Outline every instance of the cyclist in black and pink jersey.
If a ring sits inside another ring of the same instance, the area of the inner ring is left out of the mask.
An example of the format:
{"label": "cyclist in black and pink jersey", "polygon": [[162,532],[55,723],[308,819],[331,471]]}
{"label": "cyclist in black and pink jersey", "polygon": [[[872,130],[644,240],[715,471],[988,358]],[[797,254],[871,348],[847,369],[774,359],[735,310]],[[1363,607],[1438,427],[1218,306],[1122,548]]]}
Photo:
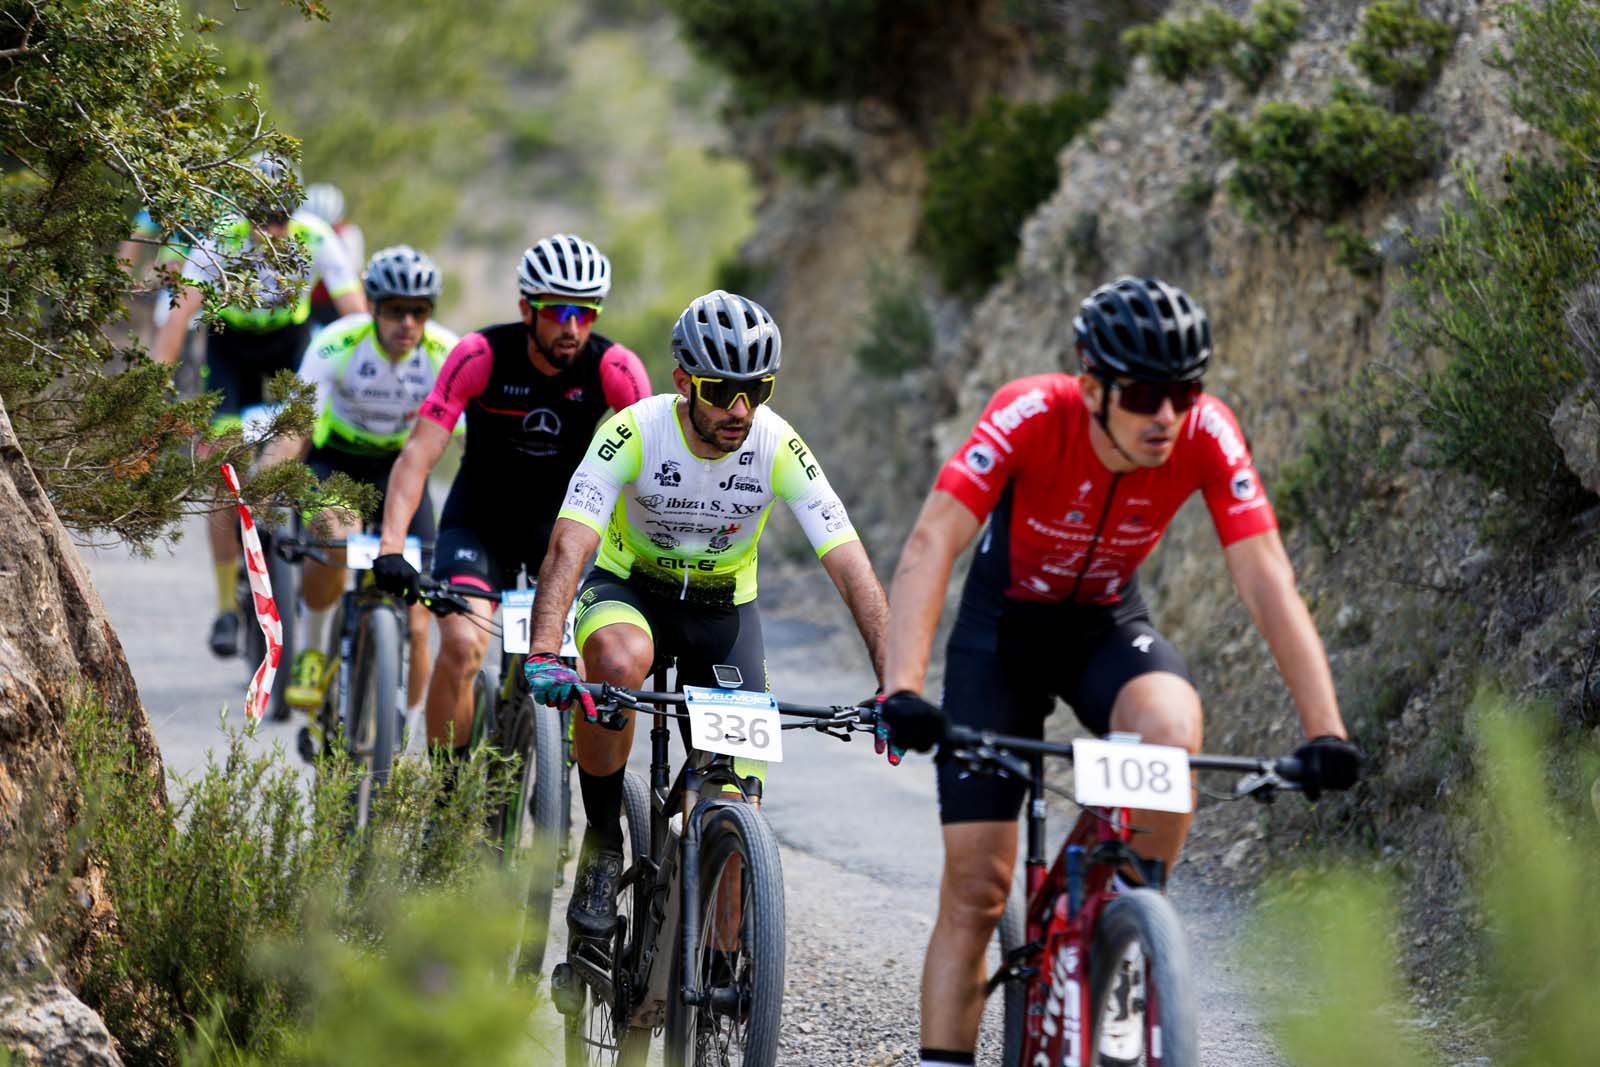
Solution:
{"label": "cyclist in black and pink jersey", "polygon": [[[414,596],[417,573],[400,555],[405,534],[428,477],[463,412],[467,427],[465,453],[440,518],[433,573],[454,584],[489,592],[515,587],[519,569],[536,576],[570,477],[584,455],[596,425],[608,411],[619,411],[651,393],[645,370],[634,352],[590,330],[611,287],[611,263],[591,243],[573,235],[555,234],[527,249],[518,268],[521,320],[466,334],[450,353],[393,468],[386,497],[379,555],[373,564],[376,583],[397,595]],[[428,742],[464,750],[472,728],[471,683],[487,649],[490,601],[472,600],[479,618],[447,616],[440,619],[441,644],[426,696]]]}
{"label": "cyclist in black and pink jersey", "polygon": [[[1308,768],[1307,794],[1354,784],[1361,754],[1347,739],[1323,646],[1300,595],[1269,504],[1232,411],[1200,386],[1212,349],[1206,313],[1180,290],[1159,280],[1124,277],[1091,293],[1073,324],[1084,374],[1046,374],[1013,382],[999,389],[968,438],[944,466],[905,546],[892,584],[888,660],[879,744],[895,763],[905,747],[926,750],[940,742],[946,721],[1037,738],[1059,695],[1092,733],[1123,732],[1197,752],[1202,736],[1202,705],[1181,655],[1152,625],[1134,574],[1185,500],[1202,493],[1240,597],[1269,644],[1311,741],[1296,752]],[[940,765],[937,780],[946,854],[938,916],[926,956],[922,988],[923,1064],[972,1064],[983,998],[985,951],[1009,891],[1016,852],[1016,819],[1027,783],[966,774],[953,762]],[[918,695],[954,560],[982,532],[947,649],[943,711]],[[1180,852],[1192,816],[1138,810],[1135,850],[1170,867]],[[1101,1032],[1124,1053],[1139,1032],[1107,1021]]]}

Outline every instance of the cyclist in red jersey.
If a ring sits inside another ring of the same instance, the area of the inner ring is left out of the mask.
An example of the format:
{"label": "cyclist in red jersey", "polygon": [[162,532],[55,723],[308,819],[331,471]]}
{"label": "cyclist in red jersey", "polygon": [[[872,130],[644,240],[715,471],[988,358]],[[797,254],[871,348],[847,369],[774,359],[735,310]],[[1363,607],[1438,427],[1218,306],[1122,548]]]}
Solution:
{"label": "cyclist in red jersey", "polygon": [[[1159,280],[1124,277],[1091,293],[1074,324],[1082,375],[1049,374],[1015,381],[999,389],[968,438],[944,466],[907,541],[893,579],[880,751],[927,750],[940,742],[947,721],[1037,738],[1059,695],[1089,731],[1137,733],[1146,742],[1200,750],[1202,705],[1181,654],[1153,627],[1134,575],[1186,498],[1202,492],[1239,595],[1270,646],[1310,741],[1297,752],[1308,767],[1308,794],[1355,783],[1361,752],[1347,739],[1323,645],[1300,595],[1269,504],[1232,411],[1200,388],[1212,347],[1206,313],[1180,290]],[[1026,784],[963,774],[949,763],[937,771],[946,858],[938,914],[925,961],[921,1001],[923,1064],[971,1064],[982,1006],[985,950],[1005,906],[1016,855],[1016,819]],[[943,711],[918,695],[954,560],[982,532],[948,646]],[[1135,850],[1172,868],[1188,831],[1191,816],[1138,810]]]}
{"label": "cyclist in red jersey", "polygon": [[[651,393],[647,376],[637,354],[591,330],[611,287],[611,263],[592,243],[570,234],[555,234],[527,248],[518,267],[520,321],[488,327],[464,336],[446,359],[393,468],[385,500],[379,557],[373,562],[374,579],[381,588],[414,599],[417,573],[401,554],[404,537],[429,475],[464,412],[466,420],[466,449],[440,518],[433,570],[435,577],[481,592],[515,588],[519,570],[536,577],[570,478],[586,451],[596,425],[608,411],[619,411]],[[477,617],[447,616],[439,620],[441,642],[425,698],[429,744],[451,742],[458,755],[466,750],[472,725],[471,686],[488,644],[489,601],[471,600]]]}

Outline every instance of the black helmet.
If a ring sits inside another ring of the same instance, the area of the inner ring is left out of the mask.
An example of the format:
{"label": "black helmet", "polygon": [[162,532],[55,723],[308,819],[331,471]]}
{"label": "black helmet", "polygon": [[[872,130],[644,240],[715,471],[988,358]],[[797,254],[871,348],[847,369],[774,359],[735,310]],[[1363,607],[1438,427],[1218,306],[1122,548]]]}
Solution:
{"label": "black helmet", "polygon": [[1204,310],[1180,289],[1157,279],[1125,276],[1094,291],[1082,304],[1073,324],[1077,346],[1086,370],[1101,377],[1120,376],[1149,381],[1197,381],[1204,373],[1211,354],[1212,343],[1208,319]]}
{"label": "black helmet", "polygon": [[781,362],[781,336],[778,326],[765,308],[749,298],[719,290],[715,290],[694,300],[678,319],[671,334],[671,351],[679,366],[691,375],[739,380],[753,380],[777,373]]}

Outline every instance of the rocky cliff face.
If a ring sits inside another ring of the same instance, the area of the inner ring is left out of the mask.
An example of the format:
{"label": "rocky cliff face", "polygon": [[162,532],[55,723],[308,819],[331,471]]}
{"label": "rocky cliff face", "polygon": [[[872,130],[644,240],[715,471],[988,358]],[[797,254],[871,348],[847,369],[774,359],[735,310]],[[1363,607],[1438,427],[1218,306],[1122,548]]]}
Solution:
{"label": "rocky cliff face", "polygon": [[[1360,278],[1341,265],[1317,223],[1287,235],[1246,222],[1224,189],[1231,167],[1211,148],[1212,117],[1221,109],[1243,117],[1269,98],[1320,104],[1338,81],[1362,82],[1346,55],[1365,3],[1309,3],[1302,36],[1256,94],[1221,75],[1171,85],[1139,60],[1106,115],[1060,153],[1060,188],[1028,219],[1014,271],[973,306],[924,290],[939,329],[927,367],[886,385],[866,381],[848,356],[867,299],[867,267],[912,256],[923,167],[911,139],[862,134],[826,113],[793,120],[797,135],[828,128],[859,162],[856,186],[804,191],[772,183],[751,257],[780,265],[768,291],[792,352],[779,405],[815,441],[886,575],[936,466],[959,443],[995,386],[1020,375],[1075,367],[1070,324],[1077,304],[1093,287],[1122,273],[1156,274],[1183,286],[1207,307],[1216,332],[1217,354],[1206,384],[1239,414],[1268,490],[1304,447],[1313,415],[1370,364],[1413,370],[1424,357],[1400,344],[1390,326],[1404,297],[1397,283],[1410,250],[1405,231],[1428,233],[1460,191],[1454,167],[1468,164],[1494,189],[1503,154],[1532,147],[1537,135],[1508,110],[1504,76],[1488,62],[1503,39],[1497,3],[1448,0],[1421,5],[1458,31],[1449,63],[1415,109],[1439,122],[1448,157],[1432,175],[1392,196],[1371,198],[1344,220],[1374,239],[1383,259],[1380,278]],[[1454,478],[1399,475],[1369,502],[1375,516],[1357,548],[1330,556],[1297,529],[1287,539],[1306,596],[1327,642],[1346,715],[1376,758],[1378,780],[1358,802],[1408,876],[1424,887],[1413,904],[1432,921],[1461,907],[1460,858],[1444,818],[1467,767],[1459,707],[1486,662],[1516,687],[1554,694],[1565,706],[1586,708],[1584,642],[1571,639],[1589,616],[1580,588],[1594,566],[1583,538],[1518,576],[1498,574],[1496,554],[1480,545],[1471,518],[1480,489]],[[1207,748],[1284,750],[1298,741],[1298,727],[1269,655],[1233,593],[1204,508],[1191,502],[1144,570],[1144,587],[1163,629],[1190,658],[1209,709]],[[1243,869],[1261,834],[1239,829],[1252,815],[1235,810],[1214,842],[1201,833],[1189,853]],[[1588,457],[1587,477],[1600,478],[1592,394],[1585,394],[1557,422],[1569,457]],[[1279,814],[1274,843],[1286,846],[1305,820]],[[1240,16],[1248,4],[1220,4]]]}

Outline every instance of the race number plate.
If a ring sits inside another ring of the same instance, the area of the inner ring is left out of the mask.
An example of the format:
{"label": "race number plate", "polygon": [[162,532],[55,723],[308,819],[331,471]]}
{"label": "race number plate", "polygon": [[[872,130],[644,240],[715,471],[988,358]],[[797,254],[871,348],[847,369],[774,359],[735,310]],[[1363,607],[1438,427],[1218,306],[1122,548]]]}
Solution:
{"label": "race number plate", "polygon": [[[370,570],[379,552],[380,539],[376,534],[362,533],[355,533],[348,536],[346,544],[347,568],[354,570]],[[420,570],[422,564],[420,539],[409,535],[405,540],[402,554],[405,560],[414,568]]]}
{"label": "race number plate", "polygon": [[1075,797],[1080,804],[1110,807],[1122,807],[1183,813],[1192,810],[1192,795],[1187,751],[1177,747],[1105,741],[1079,738],[1073,741]]}
{"label": "race number plate", "polygon": [[774,763],[782,761],[781,722],[775,699],[768,693],[685,686],[686,708],[690,718],[694,746],[702,750],[731,755],[759,759]]}
{"label": "race number plate", "polygon": [[535,589],[513,589],[503,591],[501,596],[502,630],[502,642],[505,652],[512,654],[526,653],[530,651],[532,605],[535,598]]}
{"label": "race number plate", "polygon": [[[502,621],[502,644],[506,653],[513,654],[531,652],[531,612],[536,593],[536,587],[502,591],[501,599]],[[576,601],[570,606],[565,622],[561,649],[559,653],[562,657],[575,658],[579,655],[575,639]]]}

